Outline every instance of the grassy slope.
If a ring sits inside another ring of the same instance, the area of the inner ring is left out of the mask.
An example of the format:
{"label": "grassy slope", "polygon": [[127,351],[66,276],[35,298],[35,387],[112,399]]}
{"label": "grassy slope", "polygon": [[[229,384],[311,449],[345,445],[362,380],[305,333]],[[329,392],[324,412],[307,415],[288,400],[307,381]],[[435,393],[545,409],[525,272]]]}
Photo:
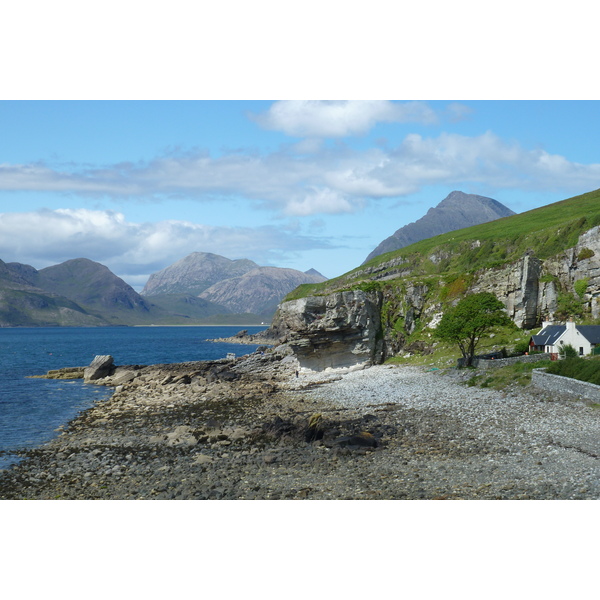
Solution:
{"label": "grassy slope", "polygon": [[[486,268],[492,268],[518,260],[528,251],[532,251],[538,258],[545,259],[574,246],[582,233],[600,224],[600,189],[589,193],[526,212],[487,223],[451,232],[421,241],[399,250],[378,256],[367,263],[339,277],[320,284],[307,284],[300,286],[285,298],[289,300],[311,295],[326,294],[336,290],[349,289],[373,277],[366,273],[365,269],[381,267],[378,276],[384,275],[388,268],[384,265],[392,260],[403,260],[413,276],[435,275],[451,279],[453,274],[464,274]],[[428,258],[434,254],[439,258],[435,263]]]}

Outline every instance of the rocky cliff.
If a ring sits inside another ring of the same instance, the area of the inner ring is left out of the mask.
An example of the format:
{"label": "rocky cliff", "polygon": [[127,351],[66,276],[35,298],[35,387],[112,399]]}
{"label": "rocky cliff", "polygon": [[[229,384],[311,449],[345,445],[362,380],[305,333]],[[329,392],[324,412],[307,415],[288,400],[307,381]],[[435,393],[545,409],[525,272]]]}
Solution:
{"label": "rocky cliff", "polygon": [[380,316],[381,294],[356,290],[345,292],[335,293],[329,296],[309,297],[282,303],[279,307],[269,332],[276,341],[286,344],[292,349],[302,368],[319,371],[329,368],[360,368],[380,363],[383,357],[383,347]]}
{"label": "rocky cliff", "polygon": [[600,319],[600,224],[600,191],[548,207],[507,219],[503,226],[483,226],[463,231],[461,236],[442,236],[391,255],[388,261],[374,261],[312,290],[313,297],[291,298],[281,304],[273,322],[272,334],[288,341],[304,367],[317,370],[331,366],[367,365],[416,346],[418,350],[427,351],[428,332],[437,326],[445,310],[469,293],[490,291],[503,302],[510,317],[519,328],[534,329],[546,320],[560,322],[570,318],[592,322]]}

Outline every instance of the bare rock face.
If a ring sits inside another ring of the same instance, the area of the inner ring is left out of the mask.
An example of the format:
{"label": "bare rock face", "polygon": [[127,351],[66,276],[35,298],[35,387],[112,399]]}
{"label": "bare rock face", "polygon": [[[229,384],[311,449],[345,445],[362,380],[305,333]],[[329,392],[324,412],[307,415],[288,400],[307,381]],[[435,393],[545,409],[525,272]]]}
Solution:
{"label": "bare rock face", "polygon": [[534,328],[538,319],[540,278],[543,265],[542,261],[533,256],[526,256],[519,261],[502,269],[490,270],[482,273],[472,291],[476,292],[487,291],[491,292],[505,304],[509,316],[517,326],[524,328]]}
{"label": "bare rock face", "polygon": [[383,357],[383,342],[381,332],[380,310],[381,296],[378,292],[367,293],[360,290],[334,293],[328,296],[313,296],[282,303],[277,310],[271,329],[271,335],[278,337],[280,342],[285,342],[293,351],[299,362],[301,368],[317,371],[321,371],[329,368],[361,368],[380,363]]}
{"label": "bare rock face", "polygon": [[93,360],[89,367],[86,367],[84,371],[84,381],[92,381],[106,377],[112,374],[114,370],[114,360],[112,356],[108,355],[97,355]]}
{"label": "bare rock face", "polygon": [[576,283],[583,280],[580,289],[584,290],[579,298],[593,319],[600,318],[600,227],[595,227],[581,235],[576,246],[556,256],[543,260],[529,254],[519,261],[500,269],[495,269],[479,273],[472,292],[489,291],[493,293],[505,304],[508,314],[517,326],[527,329],[539,325],[542,320],[554,320],[559,307],[559,298],[561,294],[569,293],[579,296],[575,291]]}

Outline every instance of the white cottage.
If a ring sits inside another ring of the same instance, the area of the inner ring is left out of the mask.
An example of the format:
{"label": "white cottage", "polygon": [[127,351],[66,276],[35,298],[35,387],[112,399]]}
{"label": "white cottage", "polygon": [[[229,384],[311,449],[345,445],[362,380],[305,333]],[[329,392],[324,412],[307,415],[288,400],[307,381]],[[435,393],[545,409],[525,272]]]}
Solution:
{"label": "white cottage", "polygon": [[557,358],[561,347],[569,345],[576,349],[580,356],[589,355],[593,353],[595,348],[600,345],[600,326],[596,325],[576,325],[571,319],[567,323],[560,325],[556,325],[544,321],[542,329],[539,333],[531,337],[529,343],[531,351],[538,351],[550,353],[553,359]]}

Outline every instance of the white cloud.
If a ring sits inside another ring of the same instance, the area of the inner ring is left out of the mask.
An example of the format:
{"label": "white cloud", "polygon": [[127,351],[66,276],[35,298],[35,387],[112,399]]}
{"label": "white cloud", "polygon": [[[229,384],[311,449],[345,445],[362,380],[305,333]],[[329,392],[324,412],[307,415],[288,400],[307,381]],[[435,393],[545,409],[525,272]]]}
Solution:
{"label": "white cloud", "polygon": [[98,211],[82,209],[42,210],[25,213],[0,213],[0,258],[5,262],[19,262],[42,268],[74,258],[84,257],[104,264],[132,285],[142,288],[149,275],[196,251],[212,252],[232,259],[249,258],[262,265],[278,265],[302,251],[332,247],[326,239],[308,236],[280,227],[266,226],[254,228],[246,227],[215,227],[183,221],[172,220],[155,223],[128,223],[123,214],[111,211]]}
{"label": "white cloud", "polygon": [[60,171],[38,165],[0,165],[0,190],[12,191],[33,190],[119,198],[166,199],[173,200],[179,197],[201,201],[241,199],[281,215],[305,216],[323,214],[339,214],[360,211],[370,199],[406,196],[428,185],[445,185],[455,188],[468,182],[480,183],[490,189],[517,189],[562,191],[576,193],[600,187],[600,164],[579,164],[538,149],[528,150],[516,142],[503,140],[490,131],[477,136],[444,133],[432,138],[410,133],[395,149],[373,148],[365,150],[354,150],[342,144],[333,146],[310,144],[311,153],[297,153],[297,147],[292,145],[268,154],[238,152],[217,157],[202,153],[157,158],[147,163],[121,164],[99,169]]}
{"label": "white cloud", "polygon": [[424,103],[418,102],[364,101],[353,100],[349,101],[277,101],[264,113],[251,116],[258,124],[267,129],[282,131],[288,135],[296,137],[323,138],[335,138],[365,134],[379,122],[415,122],[425,124],[435,123],[437,118],[433,110]]}

